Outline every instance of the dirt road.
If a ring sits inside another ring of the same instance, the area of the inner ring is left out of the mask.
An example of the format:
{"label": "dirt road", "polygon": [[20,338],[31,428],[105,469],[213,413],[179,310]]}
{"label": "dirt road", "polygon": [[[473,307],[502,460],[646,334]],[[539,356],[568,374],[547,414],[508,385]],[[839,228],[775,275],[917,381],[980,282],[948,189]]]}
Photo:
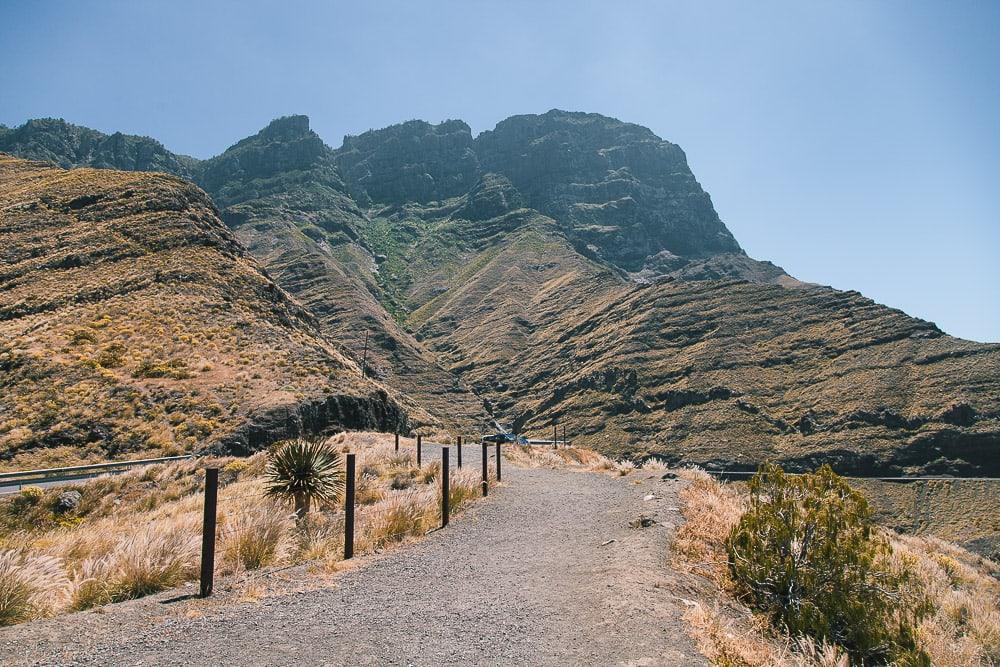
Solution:
{"label": "dirt road", "polygon": [[[659,473],[639,472],[625,478],[568,470],[506,468],[503,487],[473,506],[446,528],[416,543],[370,559],[359,567],[339,575],[326,587],[249,602],[221,604],[195,600],[165,604],[177,591],[102,609],[0,630],[0,664],[66,665],[671,665],[706,664],[683,629],[681,585],[666,565],[669,540],[679,519],[677,493],[679,482],[661,480]],[[646,528],[630,527],[643,514],[658,522]]]}

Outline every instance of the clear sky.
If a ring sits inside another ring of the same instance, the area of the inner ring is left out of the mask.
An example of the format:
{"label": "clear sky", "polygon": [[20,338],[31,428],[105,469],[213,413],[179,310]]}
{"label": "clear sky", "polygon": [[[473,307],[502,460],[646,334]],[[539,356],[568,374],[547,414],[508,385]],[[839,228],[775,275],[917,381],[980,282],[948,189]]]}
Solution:
{"label": "clear sky", "polygon": [[1000,2],[837,1],[833,2],[474,2],[215,2],[208,0],[65,2],[2,0],[0,4],[0,122],[13,127],[32,117],[53,116],[97,129],[151,135],[175,151],[208,158],[282,114],[305,113],[328,144],[339,146],[343,136],[410,119],[464,118],[476,133],[515,113],[540,113],[552,108],[598,112],[644,125],[684,148],[698,180],[709,191],[721,216],[751,256],[772,260],[800,279],[859,291],[883,303],[935,322],[949,333],[981,341],[1000,341],[1000,14]]}

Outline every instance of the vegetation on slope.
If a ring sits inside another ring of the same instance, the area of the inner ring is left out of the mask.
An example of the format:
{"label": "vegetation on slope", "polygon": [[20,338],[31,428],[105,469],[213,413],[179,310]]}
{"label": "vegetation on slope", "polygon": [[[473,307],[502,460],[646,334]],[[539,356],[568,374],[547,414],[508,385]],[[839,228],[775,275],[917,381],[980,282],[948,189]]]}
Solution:
{"label": "vegetation on slope", "polygon": [[[293,504],[269,497],[266,471],[273,453],[263,451],[248,458],[218,458],[151,466],[123,474],[45,490],[30,486],[14,496],[0,498],[0,625],[142,597],[198,578],[204,466],[221,467],[218,516],[217,573],[225,577],[269,567],[311,563],[323,571],[333,571],[342,558],[344,549],[342,498],[339,494],[316,500],[313,511],[297,523]],[[391,436],[363,432],[337,435],[327,445],[338,453],[350,451],[357,453],[357,517],[355,554],[371,553],[424,534],[440,524],[440,467],[437,463],[416,468],[410,452],[394,453]],[[479,495],[480,479],[476,470],[451,471],[451,509],[453,513]],[[60,496],[73,491],[81,494],[76,508],[61,507]]]}
{"label": "vegetation on slope", "polygon": [[277,119],[256,135],[243,139],[221,155],[201,163],[196,179],[223,209],[222,215],[241,241],[276,281],[316,316],[321,330],[329,339],[337,341],[340,351],[358,364],[365,363],[370,375],[408,395],[429,412],[430,418],[417,417],[420,423],[480,427],[485,418],[481,400],[437,364],[436,360],[403,330],[382,304],[392,301],[382,294],[380,275],[372,272],[377,260],[360,232],[369,221],[351,198],[334,162],[334,152],[311,130],[304,115]]}
{"label": "vegetation on slope", "polygon": [[[793,482],[771,468],[751,490],[720,483],[701,471],[682,471],[689,483],[682,492],[685,520],[675,536],[672,565],[700,575],[710,584],[698,602],[691,602],[686,615],[703,651],[715,664],[753,667],[779,665],[928,664],[952,667],[995,664],[1000,657],[1000,590],[998,565],[936,538],[904,536],[872,526],[864,500],[828,471]],[[803,585],[783,596],[770,595],[793,579]],[[754,615],[737,600],[738,596],[763,611]],[[843,515],[836,510],[846,505],[852,510]],[[857,587],[871,588],[865,596]]]}
{"label": "vegetation on slope", "polygon": [[361,379],[359,370],[320,336],[313,320],[261,271],[219,220],[210,201],[200,190],[172,176],[83,169],[67,171],[0,155],[0,254],[3,260],[0,275],[0,458],[8,469],[149,454],[174,454],[210,446],[246,450],[288,435],[330,427],[406,427],[406,413],[385,389]]}

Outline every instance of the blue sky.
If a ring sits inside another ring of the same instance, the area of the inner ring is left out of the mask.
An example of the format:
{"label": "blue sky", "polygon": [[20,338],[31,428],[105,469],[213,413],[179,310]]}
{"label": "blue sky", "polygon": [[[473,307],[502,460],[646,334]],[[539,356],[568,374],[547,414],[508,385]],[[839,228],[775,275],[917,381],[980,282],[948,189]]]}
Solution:
{"label": "blue sky", "polygon": [[43,2],[4,0],[0,7],[0,124],[17,125],[31,117],[54,116],[97,129],[152,135],[174,151],[208,158],[282,114],[305,113],[328,144],[339,146],[343,136],[409,119],[463,118],[478,132],[514,113],[542,113],[551,108],[599,112],[648,126],[662,137],[681,145],[721,216],[750,255],[776,262],[798,278],[858,292],[936,323],[951,334],[982,341],[1000,341],[1000,42],[1000,2],[549,2],[211,2]]}

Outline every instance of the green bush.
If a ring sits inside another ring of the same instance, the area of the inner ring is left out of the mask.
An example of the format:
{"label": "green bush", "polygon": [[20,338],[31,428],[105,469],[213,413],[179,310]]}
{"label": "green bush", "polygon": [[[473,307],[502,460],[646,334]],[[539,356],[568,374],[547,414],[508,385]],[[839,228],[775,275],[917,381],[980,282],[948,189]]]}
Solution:
{"label": "green bush", "polygon": [[727,539],[729,566],[740,600],[770,616],[773,623],[793,637],[806,636],[836,644],[846,650],[854,664],[930,665],[929,657],[916,645],[915,626],[929,610],[929,603],[911,594],[910,573],[890,564],[891,548],[887,540],[876,532],[869,503],[826,465],[813,474],[788,476],[776,465],[764,465],[749,483],[749,507]]}

